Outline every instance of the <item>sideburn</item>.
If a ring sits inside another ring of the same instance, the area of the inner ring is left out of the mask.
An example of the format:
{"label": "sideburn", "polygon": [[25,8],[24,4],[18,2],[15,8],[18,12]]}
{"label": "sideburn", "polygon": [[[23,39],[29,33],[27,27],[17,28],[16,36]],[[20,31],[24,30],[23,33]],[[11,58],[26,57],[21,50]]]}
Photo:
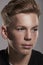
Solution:
{"label": "sideburn", "polygon": [[10,30],[7,26],[7,32],[8,36],[7,36],[9,40],[13,40],[14,38],[13,33],[12,35],[12,30]]}

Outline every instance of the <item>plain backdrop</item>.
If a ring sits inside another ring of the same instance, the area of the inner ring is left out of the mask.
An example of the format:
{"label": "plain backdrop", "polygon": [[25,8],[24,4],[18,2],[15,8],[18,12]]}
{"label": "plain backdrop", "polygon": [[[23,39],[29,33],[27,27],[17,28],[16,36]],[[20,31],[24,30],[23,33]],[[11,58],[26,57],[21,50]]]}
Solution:
{"label": "plain backdrop", "polygon": [[[41,14],[39,22],[40,26],[39,24],[39,37],[36,45],[34,49],[39,51],[43,53],[43,0],[36,0],[36,1],[38,4],[40,8],[41,12]],[[0,0],[0,50],[3,49],[4,49],[8,46],[7,41],[8,40],[4,40],[1,35],[1,26],[3,21],[1,15],[1,11],[3,8],[10,0]]]}

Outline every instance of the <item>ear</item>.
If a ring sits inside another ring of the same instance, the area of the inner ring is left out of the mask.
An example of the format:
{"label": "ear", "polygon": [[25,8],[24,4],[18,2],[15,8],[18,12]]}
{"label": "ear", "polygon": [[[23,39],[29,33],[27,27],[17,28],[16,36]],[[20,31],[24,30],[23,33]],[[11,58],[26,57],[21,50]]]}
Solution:
{"label": "ear", "polygon": [[1,28],[1,34],[4,39],[7,39],[7,31],[6,26],[3,25]]}

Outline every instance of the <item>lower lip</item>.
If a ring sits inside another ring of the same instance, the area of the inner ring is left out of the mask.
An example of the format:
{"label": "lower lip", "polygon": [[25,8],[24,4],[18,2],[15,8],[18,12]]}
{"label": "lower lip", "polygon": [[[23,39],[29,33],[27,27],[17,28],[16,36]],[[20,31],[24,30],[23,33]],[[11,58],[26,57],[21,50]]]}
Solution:
{"label": "lower lip", "polygon": [[26,49],[31,49],[32,47],[32,45],[23,45],[23,48]]}

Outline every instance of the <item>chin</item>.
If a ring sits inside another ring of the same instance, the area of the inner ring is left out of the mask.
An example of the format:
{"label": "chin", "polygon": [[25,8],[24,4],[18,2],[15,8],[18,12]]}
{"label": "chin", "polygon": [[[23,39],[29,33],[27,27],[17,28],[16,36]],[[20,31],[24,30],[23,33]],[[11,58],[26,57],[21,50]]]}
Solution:
{"label": "chin", "polygon": [[29,55],[31,53],[32,49],[28,49],[30,50],[25,50],[21,51],[21,54],[24,55]]}

